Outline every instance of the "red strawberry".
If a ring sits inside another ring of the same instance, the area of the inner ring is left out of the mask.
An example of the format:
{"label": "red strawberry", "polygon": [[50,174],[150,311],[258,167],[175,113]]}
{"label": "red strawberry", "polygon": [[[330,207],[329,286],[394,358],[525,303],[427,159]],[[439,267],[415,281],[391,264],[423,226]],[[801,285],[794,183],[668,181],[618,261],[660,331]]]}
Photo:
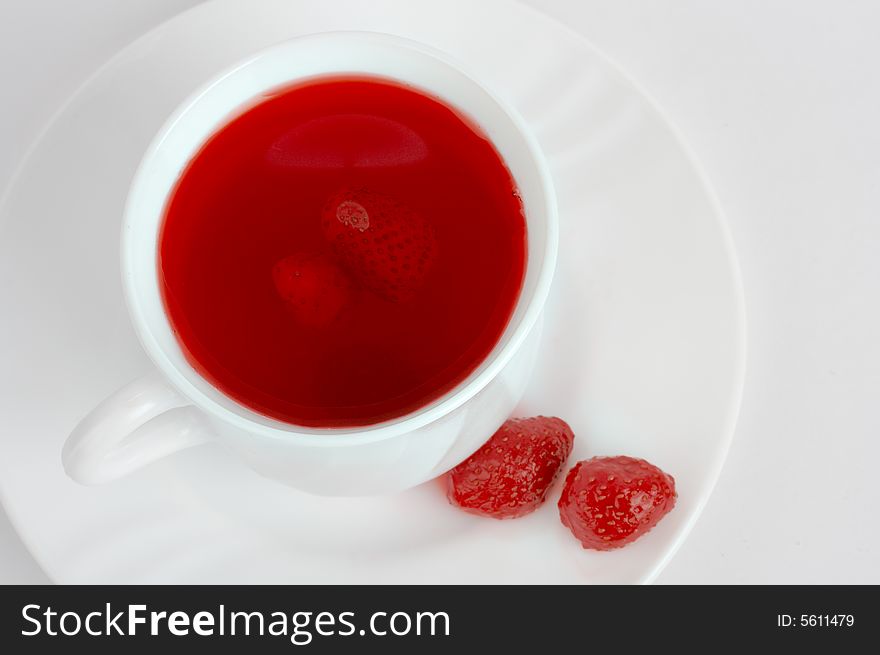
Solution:
{"label": "red strawberry", "polygon": [[558,504],[561,520],[581,542],[585,549],[608,550],[621,547],[639,538],[660,521],[674,506],[677,497],[673,478],[645,460],[624,456],[614,457],[597,457],[577,463],[569,472]]}
{"label": "red strawberry", "polygon": [[349,187],[336,192],[327,201],[322,212],[322,225],[325,236],[340,259],[364,287],[392,302],[405,302],[412,299],[425,280],[436,258],[437,246],[433,230],[423,216],[388,196],[361,187]]}
{"label": "red strawberry", "polygon": [[351,281],[343,270],[326,256],[303,252],[288,256],[274,264],[272,274],[276,290],[296,319],[302,324],[314,327],[326,326],[335,320],[352,299],[352,288]]}
{"label": "red strawberry", "polygon": [[570,427],[559,418],[538,416],[530,418],[508,420],[479,450],[449,473],[447,481],[447,495],[450,502],[469,512],[498,519],[515,518],[531,513],[544,501],[546,494],[572,450],[574,434]]}

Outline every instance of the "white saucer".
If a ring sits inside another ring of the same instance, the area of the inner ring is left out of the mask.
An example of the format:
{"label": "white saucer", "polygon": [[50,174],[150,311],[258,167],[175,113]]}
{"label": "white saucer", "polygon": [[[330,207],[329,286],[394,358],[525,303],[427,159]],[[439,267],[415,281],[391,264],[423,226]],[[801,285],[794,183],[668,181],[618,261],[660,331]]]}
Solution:
{"label": "white saucer", "polygon": [[[428,2],[281,0],[217,0],[181,14],[132,44],[100,69],[58,113],[18,173],[0,215],[0,488],[5,507],[31,552],[54,580],[66,583],[333,583],[634,582],[652,580],[684,539],[708,497],[721,468],[735,424],[744,373],[744,308],[734,252],[719,207],[700,171],[673,130],[641,92],[579,36],[532,9],[501,0]],[[515,104],[534,128],[554,171],[562,220],[560,264],[545,323],[543,353],[521,413],[557,414],[570,422],[579,436],[572,462],[596,454],[629,454],[647,458],[676,476],[679,506],[649,535],[623,550],[607,553],[584,552],[559,521],[554,499],[527,518],[502,523],[466,515],[449,506],[437,482],[388,498],[330,499],[307,496],[258,477],[216,447],[196,448],[106,487],[85,488],[67,480],[60,465],[60,448],[72,425],[103,397],[149,368],[123,308],[117,258],[120,218],[128,183],[146,145],[174,107],[200,83],[250,52],[294,35],[333,29],[366,29],[403,35],[448,51]]]}

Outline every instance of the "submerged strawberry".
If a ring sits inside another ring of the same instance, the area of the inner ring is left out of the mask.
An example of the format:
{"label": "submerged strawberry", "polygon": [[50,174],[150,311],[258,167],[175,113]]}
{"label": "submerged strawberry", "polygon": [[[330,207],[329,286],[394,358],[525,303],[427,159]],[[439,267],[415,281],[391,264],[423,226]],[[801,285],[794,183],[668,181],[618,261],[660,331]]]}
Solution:
{"label": "submerged strawberry", "polygon": [[423,216],[386,195],[359,187],[348,187],[337,192],[328,199],[322,211],[322,227],[325,236],[339,258],[365,288],[392,302],[405,302],[412,299],[425,280],[436,258],[437,246],[433,229]]}
{"label": "submerged strawberry", "polygon": [[289,256],[276,263],[272,272],[275,288],[279,295],[285,302],[290,312],[301,324],[316,327],[326,326],[334,321],[352,300],[352,284],[346,273],[336,264],[326,256],[311,253],[301,252]]}
{"label": "submerged strawberry", "polygon": [[639,538],[660,521],[675,505],[676,495],[674,479],[655,466],[642,459],[622,456],[618,457],[597,457],[577,463],[568,473],[558,505],[562,521],[586,549],[607,550],[621,547]]}
{"label": "submerged strawberry", "polygon": [[447,495],[451,503],[469,512],[498,519],[516,518],[532,512],[544,501],[546,494],[572,450],[574,435],[570,427],[559,418],[538,416],[530,418],[508,420],[479,450],[449,473],[447,481]]}

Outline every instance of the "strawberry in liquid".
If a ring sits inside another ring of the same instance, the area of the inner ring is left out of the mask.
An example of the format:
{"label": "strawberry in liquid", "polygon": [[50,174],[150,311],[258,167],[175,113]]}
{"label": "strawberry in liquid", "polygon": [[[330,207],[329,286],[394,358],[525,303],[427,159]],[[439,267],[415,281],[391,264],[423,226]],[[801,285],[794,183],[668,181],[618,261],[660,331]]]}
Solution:
{"label": "strawberry in liquid", "polygon": [[523,281],[526,257],[526,225],[514,180],[494,147],[475,126],[435,98],[397,83],[372,77],[321,78],[274,92],[242,112],[215,133],[186,167],[168,201],[159,240],[159,275],[166,311],[180,347],[195,370],[235,401],[262,414],[291,424],[316,427],[345,427],[369,425],[402,416],[429,404],[467,378],[496,346],[514,310]]}

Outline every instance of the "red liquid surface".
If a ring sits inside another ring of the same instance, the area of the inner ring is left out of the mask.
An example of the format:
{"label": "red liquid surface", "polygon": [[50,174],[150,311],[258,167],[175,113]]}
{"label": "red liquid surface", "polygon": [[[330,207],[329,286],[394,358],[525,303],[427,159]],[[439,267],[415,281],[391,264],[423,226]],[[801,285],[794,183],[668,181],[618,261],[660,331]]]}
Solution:
{"label": "red liquid surface", "polygon": [[[159,271],[166,310],[182,350],[198,372],[235,401],[265,415],[296,425],[331,427],[367,425],[401,416],[430,403],[465,379],[494,348],[510,319],[524,279],[527,228],[513,179],[493,145],[476,128],[439,101],[407,87],[373,78],[325,78],[277,91],[242,113],[214,134],[187,166],[168,202],[159,244]],[[321,222],[328,201],[345,188],[359,188],[392,200],[394,207],[406,207],[393,221],[419,215],[419,226],[430,225],[433,247],[426,273],[409,297],[391,299],[376,292],[332,246]],[[350,279],[350,287],[318,325],[302,320],[272,278],[276,265],[298,252],[321,258]]]}

